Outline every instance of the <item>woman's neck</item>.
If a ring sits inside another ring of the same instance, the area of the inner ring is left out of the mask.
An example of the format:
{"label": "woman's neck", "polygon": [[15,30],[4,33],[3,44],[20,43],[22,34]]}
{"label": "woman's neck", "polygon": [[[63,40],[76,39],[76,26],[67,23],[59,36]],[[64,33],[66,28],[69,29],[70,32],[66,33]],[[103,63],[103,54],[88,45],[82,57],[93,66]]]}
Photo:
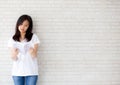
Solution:
{"label": "woman's neck", "polygon": [[21,33],[20,39],[21,41],[25,39],[25,33]]}

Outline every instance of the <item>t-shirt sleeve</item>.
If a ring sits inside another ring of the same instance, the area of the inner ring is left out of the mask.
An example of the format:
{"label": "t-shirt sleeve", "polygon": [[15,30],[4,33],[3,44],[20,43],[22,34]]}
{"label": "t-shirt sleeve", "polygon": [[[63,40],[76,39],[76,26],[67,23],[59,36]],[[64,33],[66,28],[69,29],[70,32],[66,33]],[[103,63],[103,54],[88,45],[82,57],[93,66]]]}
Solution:
{"label": "t-shirt sleeve", "polygon": [[13,47],[14,40],[13,42],[12,36],[8,41],[7,46],[9,47]]}
{"label": "t-shirt sleeve", "polygon": [[35,34],[34,33],[32,41],[34,45],[35,44],[39,44],[40,42],[40,40],[39,40],[37,35]]}

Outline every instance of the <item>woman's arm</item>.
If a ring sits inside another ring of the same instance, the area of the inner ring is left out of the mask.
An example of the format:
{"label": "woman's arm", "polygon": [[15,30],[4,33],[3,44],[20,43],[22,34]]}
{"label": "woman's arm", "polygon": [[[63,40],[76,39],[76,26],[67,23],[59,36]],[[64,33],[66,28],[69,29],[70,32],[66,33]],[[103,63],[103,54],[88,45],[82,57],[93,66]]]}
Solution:
{"label": "woman's arm", "polygon": [[17,56],[19,52],[17,48],[10,48],[10,50],[11,58],[16,61],[18,59]]}
{"label": "woman's arm", "polygon": [[35,44],[33,49],[32,46],[29,50],[29,52],[33,58],[37,57],[38,45],[39,44]]}

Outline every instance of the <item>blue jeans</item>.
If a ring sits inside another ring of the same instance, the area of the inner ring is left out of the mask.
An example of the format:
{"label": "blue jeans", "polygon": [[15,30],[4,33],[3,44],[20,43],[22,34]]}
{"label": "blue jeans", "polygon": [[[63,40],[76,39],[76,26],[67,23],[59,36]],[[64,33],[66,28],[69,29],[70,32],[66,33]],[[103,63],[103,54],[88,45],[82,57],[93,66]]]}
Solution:
{"label": "blue jeans", "polygon": [[37,75],[32,75],[34,76],[11,76],[13,77],[14,85],[36,85],[38,77]]}

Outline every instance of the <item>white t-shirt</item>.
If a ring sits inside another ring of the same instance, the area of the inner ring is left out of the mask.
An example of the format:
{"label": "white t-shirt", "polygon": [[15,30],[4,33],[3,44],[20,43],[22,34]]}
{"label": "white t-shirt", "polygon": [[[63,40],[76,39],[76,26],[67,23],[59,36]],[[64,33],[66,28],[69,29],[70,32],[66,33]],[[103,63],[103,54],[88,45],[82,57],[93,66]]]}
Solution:
{"label": "white t-shirt", "polygon": [[13,47],[18,49],[19,51],[18,56],[17,54],[18,60],[17,61],[13,61],[12,75],[15,76],[25,76],[34,75],[38,75],[38,67],[37,58],[32,58],[32,57],[29,53],[28,51],[30,47],[34,47],[34,44],[40,43],[40,42],[36,34],[33,34],[32,39],[28,42],[25,40],[21,42],[16,41],[12,39],[12,36],[9,40],[8,43],[8,47]]}

